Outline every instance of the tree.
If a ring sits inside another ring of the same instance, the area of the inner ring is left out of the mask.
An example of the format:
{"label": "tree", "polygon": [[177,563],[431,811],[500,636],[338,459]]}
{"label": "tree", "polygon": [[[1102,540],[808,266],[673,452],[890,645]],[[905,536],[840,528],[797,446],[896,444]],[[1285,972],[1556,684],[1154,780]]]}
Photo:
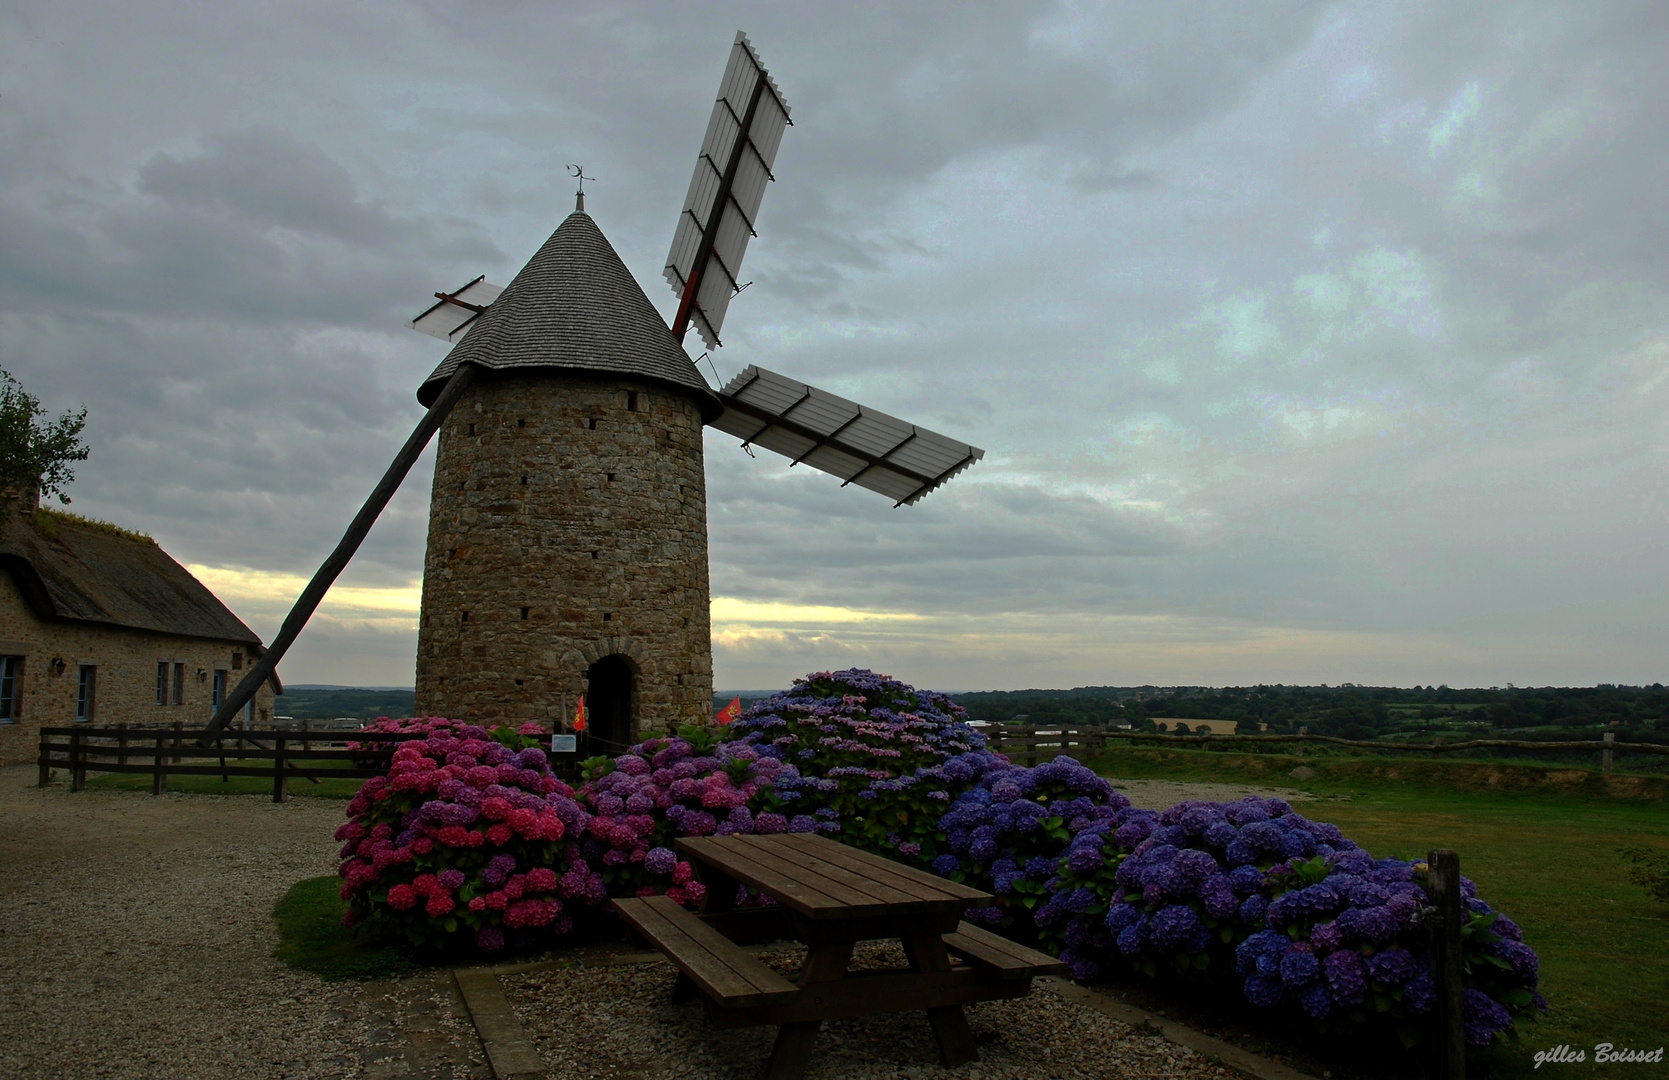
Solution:
{"label": "tree", "polygon": [[75,479],[71,463],[88,459],[89,449],[80,441],[86,418],[86,408],[74,414],[67,411],[54,421],[42,422],[45,414],[38,399],[28,393],[9,372],[0,368],[0,492],[13,496],[57,496],[62,503],[69,504],[71,500],[63,488]]}

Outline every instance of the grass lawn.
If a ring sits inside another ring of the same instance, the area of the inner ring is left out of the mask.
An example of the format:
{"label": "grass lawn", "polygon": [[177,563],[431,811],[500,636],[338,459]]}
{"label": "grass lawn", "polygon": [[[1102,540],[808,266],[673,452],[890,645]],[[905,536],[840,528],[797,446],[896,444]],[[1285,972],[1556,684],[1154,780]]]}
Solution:
{"label": "grass lawn", "polygon": [[306,879],[293,886],[275,906],[273,915],[281,940],[273,956],[293,968],[311,972],[329,980],[390,978],[418,971],[420,966],[393,947],[366,942],[342,925],[348,904],[340,899],[341,878],[333,876]]}
{"label": "grass lawn", "polygon": [[[232,776],[224,780],[219,776],[187,775],[168,775],[166,791],[193,794],[230,795],[271,794],[273,783],[269,777]],[[343,763],[325,761],[306,763],[309,772],[316,774],[319,782],[315,783],[300,775],[290,776],[286,788],[288,795],[347,799],[356,794],[365,781],[354,778],[330,778],[328,773],[347,766]],[[137,773],[90,773],[87,780],[87,789],[151,792],[152,775]],[[272,759],[247,759],[237,763],[251,767],[271,768]],[[200,765],[213,763],[193,759],[189,764]]]}
{"label": "grass lawn", "polygon": [[[1659,779],[1568,775],[1575,771],[1489,763],[1311,757],[1304,759],[1319,775],[1302,782],[1285,774],[1300,761],[1295,757],[1164,750],[1113,752],[1093,764],[1107,776],[1276,784],[1310,791],[1325,801],[1302,804],[1299,811],[1316,820],[1331,821],[1377,856],[1422,856],[1432,847],[1453,848],[1484,899],[1519,923],[1542,960],[1542,988],[1552,1011],[1524,1029],[1521,1043],[1499,1047],[1486,1057],[1493,1076],[1530,1076],[1533,1051],[1564,1043],[1587,1050],[1591,1068],[1595,1043],[1653,1050],[1669,1039],[1669,905],[1654,900],[1630,880],[1619,848],[1635,846],[1669,852],[1669,809]],[[1665,1065],[1620,1066],[1655,1076]],[[1636,792],[1632,799],[1606,793],[1619,790]]]}

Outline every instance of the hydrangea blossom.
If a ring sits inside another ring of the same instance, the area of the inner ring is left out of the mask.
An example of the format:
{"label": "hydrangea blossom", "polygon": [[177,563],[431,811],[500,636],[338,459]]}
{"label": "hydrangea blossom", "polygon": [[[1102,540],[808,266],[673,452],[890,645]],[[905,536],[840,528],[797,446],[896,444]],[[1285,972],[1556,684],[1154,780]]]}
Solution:
{"label": "hydrangea blossom", "polygon": [[530,940],[538,932],[565,933],[572,923],[564,903],[597,904],[607,897],[600,877],[588,871],[572,839],[584,831],[590,819],[567,785],[552,775],[545,753],[533,741],[538,732],[483,728],[439,717],[374,723],[369,730],[412,734],[393,751],[387,775],[370,778],[346,807],[351,819],[335,833],[343,845],[339,870],[349,921],[400,932],[418,945],[437,946],[454,935],[469,934],[480,949],[495,949],[512,940]]}

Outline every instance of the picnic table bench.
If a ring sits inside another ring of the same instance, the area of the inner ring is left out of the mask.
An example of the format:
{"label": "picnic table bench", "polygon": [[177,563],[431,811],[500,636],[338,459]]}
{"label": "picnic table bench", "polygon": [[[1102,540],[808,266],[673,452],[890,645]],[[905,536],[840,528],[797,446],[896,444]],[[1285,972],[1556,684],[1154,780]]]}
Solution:
{"label": "picnic table bench", "polygon": [[[823,1020],[924,1008],[946,1065],[954,1066],[979,1059],[962,1006],[980,1001],[1025,996],[1035,976],[1065,972],[1061,962],[961,920],[964,909],[994,904],[992,895],[808,833],[679,839],[677,843],[707,889],[699,915],[664,897],[614,900],[613,908],[633,930],[660,950],[680,971],[672,996],[678,1002],[702,994],[709,1016],[720,1027],[780,1025],[766,1073],[767,1080],[793,1080],[803,1074]],[[900,940],[909,965],[905,969],[851,972],[847,969],[857,941]],[[742,947],[783,939],[799,940],[809,947],[796,983],[779,974]],[[745,885],[777,901],[773,906],[736,908],[738,886]]]}

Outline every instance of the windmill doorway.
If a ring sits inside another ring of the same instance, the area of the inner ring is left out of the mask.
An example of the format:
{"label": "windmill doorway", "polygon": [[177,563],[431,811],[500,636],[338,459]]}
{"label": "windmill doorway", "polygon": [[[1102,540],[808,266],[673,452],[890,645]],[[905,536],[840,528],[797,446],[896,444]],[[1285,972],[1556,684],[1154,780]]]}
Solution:
{"label": "windmill doorway", "polygon": [[616,755],[624,752],[632,742],[635,677],[634,667],[627,658],[617,654],[604,657],[588,668],[586,701],[590,721],[590,753]]}

